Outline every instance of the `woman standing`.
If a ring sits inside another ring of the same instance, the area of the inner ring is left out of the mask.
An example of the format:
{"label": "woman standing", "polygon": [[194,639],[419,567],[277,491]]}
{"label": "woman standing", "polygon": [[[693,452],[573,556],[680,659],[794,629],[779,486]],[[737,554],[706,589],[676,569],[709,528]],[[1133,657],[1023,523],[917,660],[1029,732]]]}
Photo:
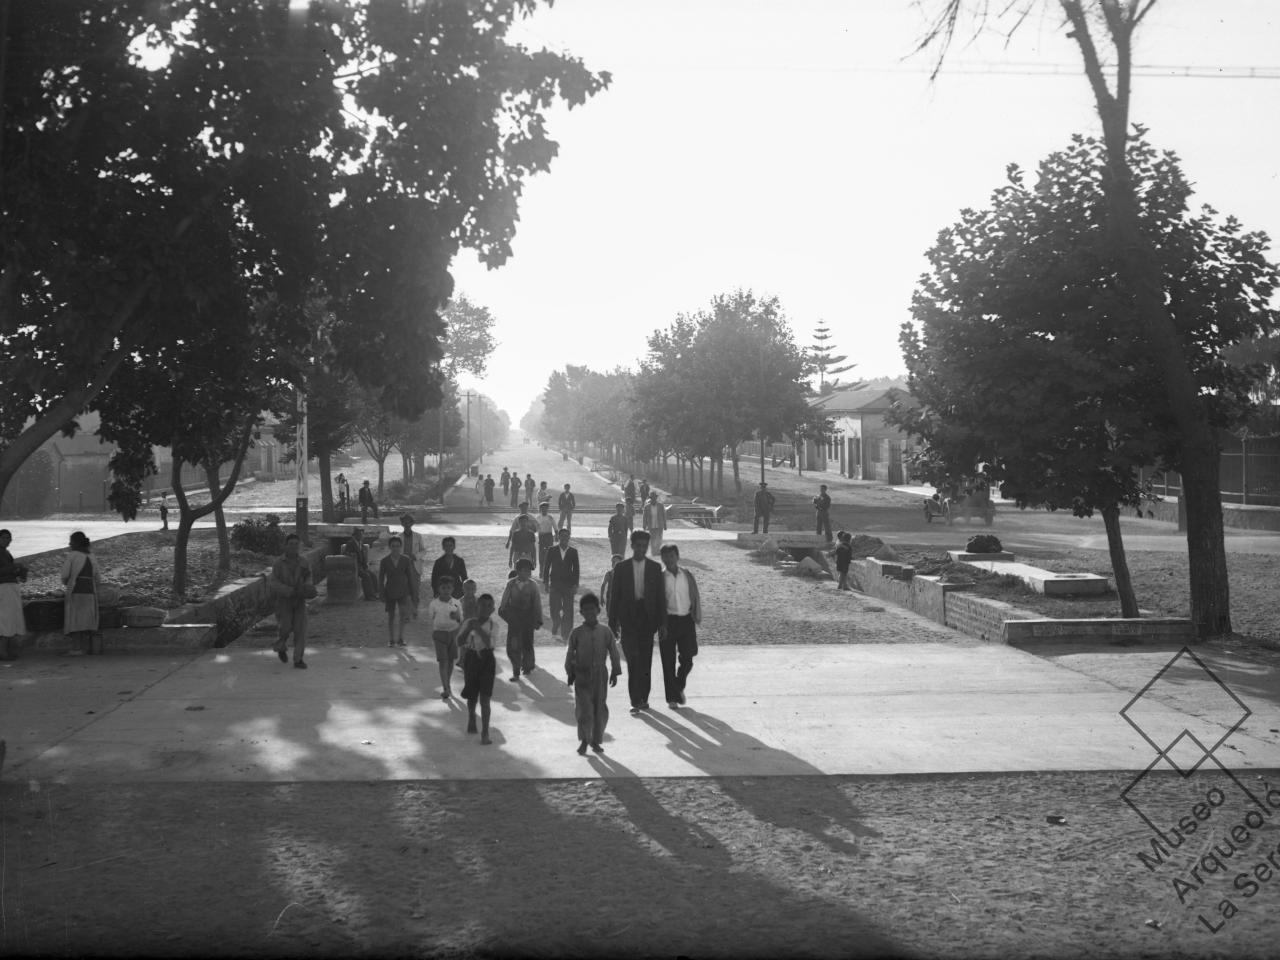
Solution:
{"label": "woman standing", "polygon": [[25,624],[20,587],[20,583],[25,581],[27,572],[24,566],[15,562],[8,549],[12,539],[10,531],[3,528],[0,532],[0,660],[16,660],[18,637],[25,632]]}
{"label": "woman standing", "polygon": [[99,574],[90,555],[90,541],[83,532],[78,531],[71,534],[69,542],[69,551],[64,560],[61,572],[61,578],[66,587],[64,606],[64,633],[78,643],[80,653],[94,653],[92,640],[99,626],[98,598],[99,586]]}

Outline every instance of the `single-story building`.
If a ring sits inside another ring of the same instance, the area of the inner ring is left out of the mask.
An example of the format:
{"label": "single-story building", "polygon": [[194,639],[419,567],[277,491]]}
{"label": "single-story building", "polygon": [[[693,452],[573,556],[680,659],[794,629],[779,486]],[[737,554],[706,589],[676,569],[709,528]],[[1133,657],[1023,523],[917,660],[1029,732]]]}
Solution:
{"label": "single-story building", "polygon": [[807,469],[834,473],[848,478],[874,480],[890,484],[904,483],[903,458],[918,448],[917,442],[886,422],[884,418],[893,400],[900,395],[911,402],[904,380],[859,385],[818,397],[810,403],[815,413],[830,419],[832,428],[823,442],[810,440],[805,443],[805,460]]}

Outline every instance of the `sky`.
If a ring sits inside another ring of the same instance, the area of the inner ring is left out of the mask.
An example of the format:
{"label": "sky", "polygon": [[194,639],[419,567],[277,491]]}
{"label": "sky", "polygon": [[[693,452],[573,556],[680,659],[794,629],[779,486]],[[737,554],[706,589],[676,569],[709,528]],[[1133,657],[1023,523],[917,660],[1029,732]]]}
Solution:
{"label": "sky", "polygon": [[[1013,36],[964,28],[936,81],[929,80],[934,54],[912,54],[936,0],[558,0],[518,26],[513,40],[573,55],[613,76],[611,86],[579,108],[553,110],[547,126],[561,148],[549,171],[526,183],[512,258],[491,271],[466,252],[453,265],[457,291],[492,310],[498,344],[483,378],[463,382],[486,393],[518,423],[552,371],[574,363],[601,371],[638,365],[650,334],[738,287],[779,298],[799,345],[809,346],[816,325],[827,324],[838,352],[858,365],[847,377],[883,377],[904,371],[897,338],[932,240],[966,208],[984,206],[1012,162],[1029,169],[1076,133],[1099,133],[1090,90],[1053,0],[1040,0]],[[1177,152],[1201,202],[1280,239],[1280,3],[1275,0],[1159,0],[1138,31],[1131,119],[1147,127],[1153,144]]]}

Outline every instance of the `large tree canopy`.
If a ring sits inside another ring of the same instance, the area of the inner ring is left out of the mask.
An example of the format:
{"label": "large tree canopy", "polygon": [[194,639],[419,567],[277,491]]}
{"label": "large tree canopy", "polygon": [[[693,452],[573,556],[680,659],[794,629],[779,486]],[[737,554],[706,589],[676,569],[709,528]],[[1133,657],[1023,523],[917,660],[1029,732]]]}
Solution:
{"label": "large tree canopy", "polygon": [[[1168,410],[1160,368],[1135,329],[1113,248],[1102,240],[1108,228],[1104,192],[1107,162],[1102,143],[1076,136],[1069,147],[1045,159],[1033,186],[1016,167],[1010,167],[1008,184],[994,192],[989,209],[963,211],[960,222],[940,233],[913,299],[912,318],[901,337],[912,393],[923,406],[895,413],[898,423],[927,442],[935,482],[944,483],[985,465],[986,480],[1001,481],[1019,503],[1070,509],[1081,517],[1101,510],[1111,539],[1113,564],[1127,615],[1137,615],[1132,595],[1122,595],[1128,580],[1119,533],[1119,509],[1143,500],[1138,468],[1153,465],[1183,470],[1185,454],[1177,421]],[[1280,276],[1266,257],[1267,238],[1206,207],[1195,213],[1187,206],[1191,190],[1175,158],[1138,139],[1129,150],[1142,231],[1160,240],[1156,245],[1167,303],[1211,422],[1222,428],[1240,423],[1251,410],[1252,371],[1225,362],[1224,348],[1277,328],[1277,313],[1268,306]]]}
{"label": "large tree canopy", "polygon": [[7,4],[0,165],[0,377],[9,389],[0,419],[0,491],[26,456],[86,407],[130,357],[148,356],[244,313],[223,308],[248,288],[278,304],[274,337],[290,340],[301,354],[313,340],[306,305],[318,295],[333,314],[333,365],[382,390],[381,402],[405,417],[439,403],[439,388],[425,368],[440,357],[440,309],[452,291],[447,266],[462,245],[496,265],[509,255],[523,182],[548,167],[556,151],[542,118],[553,102],[579,104],[609,82],[570,57],[522,48],[506,39],[514,19],[535,9],[536,0],[417,4],[386,0],[362,4],[315,2],[303,7],[280,0],[100,0]]}

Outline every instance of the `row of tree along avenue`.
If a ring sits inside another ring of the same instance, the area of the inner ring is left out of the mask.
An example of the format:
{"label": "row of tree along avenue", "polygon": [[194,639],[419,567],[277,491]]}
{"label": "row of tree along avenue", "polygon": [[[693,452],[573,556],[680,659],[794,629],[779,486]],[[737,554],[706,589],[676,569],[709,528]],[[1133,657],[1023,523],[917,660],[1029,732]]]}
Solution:
{"label": "row of tree along avenue", "polygon": [[[259,0],[102,0],[92,3],[5,3],[0,38],[0,378],[7,390],[0,412],[0,493],[30,455],[87,409],[101,413],[101,436],[119,446],[111,502],[126,517],[136,512],[155,444],[172,449],[175,477],[182,463],[209,467],[242,458],[266,412],[293,409],[295,389],[304,393],[318,419],[312,438],[324,452],[349,428],[329,426],[329,403],[343,409],[334,418],[418,425],[409,450],[429,450],[451,426],[423,413],[453,406],[443,395],[455,371],[486,351],[467,348],[488,329],[445,309],[452,293],[451,260],[465,246],[493,266],[509,257],[523,183],[549,167],[558,145],[546,135],[545,114],[556,102],[579,105],[610,82],[570,56],[526,49],[507,40],[512,22],[540,5],[534,0],[425,4],[395,2],[294,4]],[[180,549],[197,515],[216,509],[238,477],[234,469],[208,504],[195,511],[177,483]]]}
{"label": "row of tree along avenue", "polygon": [[[611,463],[657,464],[674,490],[724,495],[724,457],[731,459],[735,493],[742,490],[738,446],[749,439],[780,440],[821,432],[825,422],[813,423],[808,378],[817,367],[812,354],[797,346],[777,297],[760,298],[748,290],[715,296],[707,308],[677,318],[668,329],[656,331],[648,338],[648,351],[637,372],[620,369],[603,373],[572,365],[552,374],[543,393],[540,415],[521,422],[536,434],[569,444],[595,444]],[[824,345],[821,352],[824,362],[838,361]]]}
{"label": "row of tree along avenue", "polygon": [[[1187,535],[1192,617],[1202,637],[1231,632],[1220,485],[1221,431],[1253,423],[1274,406],[1278,316],[1273,306],[1280,274],[1267,256],[1268,238],[1207,207],[1191,210],[1191,188],[1174,154],[1154,147],[1129,115],[1132,38],[1156,0],[1058,0],[1046,4],[1060,12],[1081,56],[1102,125],[1101,139],[1078,136],[1042,162],[1034,179],[1012,166],[988,209],[964,211],[959,222],[940,232],[901,336],[915,407],[898,410],[898,424],[927,442],[923,474],[941,485],[978,471],[1022,504],[1103,514],[1123,615],[1138,616],[1120,536],[1121,509],[1138,508],[1153,492],[1138,481],[1143,466],[1179,472]],[[945,0],[923,45],[943,52],[967,13],[983,22],[988,6],[974,0]],[[1034,2],[1005,5],[1001,29],[1016,28]]]}

